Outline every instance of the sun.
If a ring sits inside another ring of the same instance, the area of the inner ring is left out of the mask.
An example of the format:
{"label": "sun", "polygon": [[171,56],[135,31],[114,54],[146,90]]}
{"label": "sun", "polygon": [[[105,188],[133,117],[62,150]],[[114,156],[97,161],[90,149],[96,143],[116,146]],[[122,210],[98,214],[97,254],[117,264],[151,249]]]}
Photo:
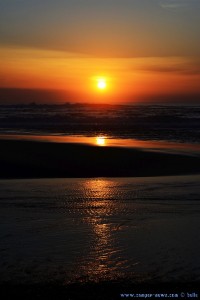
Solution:
{"label": "sun", "polygon": [[101,78],[97,80],[97,85],[98,89],[102,90],[106,89],[107,85],[106,83],[106,79],[102,78]]}
{"label": "sun", "polygon": [[106,141],[105,137],[101,136],[97,137],[96,138],[96,144],[99,146],[105,146],[106,142]]}

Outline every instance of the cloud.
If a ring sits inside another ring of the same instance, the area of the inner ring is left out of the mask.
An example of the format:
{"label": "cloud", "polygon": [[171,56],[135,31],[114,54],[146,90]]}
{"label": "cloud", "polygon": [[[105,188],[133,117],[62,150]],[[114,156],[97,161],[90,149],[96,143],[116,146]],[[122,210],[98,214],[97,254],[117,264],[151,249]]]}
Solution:
{"label": "cloud", "polygon": [[160,58],[156,57],[158,58],[144,58],[140,60],[136,59],[132,61],[132,71],[160,73],[165,74],[169,73],[173,74],[186,75],[200,75],[200,60],[199,58],[195,58],[177,57],[166,57]]}
{"label": "cloud", "polygon": [[165,9],[173,10],[177,10],[186,8],[190,6],[196,2],[196,0],[163,0],[160,2],[160,6]]}
{"label": "cloud", "polygon": [[189,70],[187,69],[176,66],[163,66],[154,65],[146,67],[142,70],[150,72],[167,73],[184,73]]}
{"label": "cloud", "polygon": [[200,75],[200,66],[196,66],[192,64],[187,64],[189,65],[177,66],[157,66],[157,65],[144,68],[145,71],[151,72],[168,73],[175,73],[185,75]]}

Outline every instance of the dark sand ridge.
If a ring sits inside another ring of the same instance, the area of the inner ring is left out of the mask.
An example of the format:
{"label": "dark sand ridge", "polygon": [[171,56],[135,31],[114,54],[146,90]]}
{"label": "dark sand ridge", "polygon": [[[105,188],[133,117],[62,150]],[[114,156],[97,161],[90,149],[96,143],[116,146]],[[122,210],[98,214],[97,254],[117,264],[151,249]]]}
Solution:
{"label": "dark sand ridge", "polygon": [[60,143],[12,140],[0,140],[0,178],[35,178],[84,177],[123,177],[146,176],[161,176],[170,175],[193,174],[200,173],[200,157],[189,156],[182,154],[176,154],[148,151],[144,149],[112,147],[104,147],[92,146],[81,144]]}

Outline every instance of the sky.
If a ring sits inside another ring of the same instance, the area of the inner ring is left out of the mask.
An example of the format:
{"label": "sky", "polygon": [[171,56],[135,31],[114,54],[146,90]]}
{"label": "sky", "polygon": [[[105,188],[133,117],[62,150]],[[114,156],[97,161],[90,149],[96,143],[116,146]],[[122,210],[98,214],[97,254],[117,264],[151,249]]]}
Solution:
{"label": "sky", "polygon": [[[131,103],[147,101],[167,101],[171,102],[190,101],[200,101],[200,0],[56,0],[0,0],[0,103],[16,101],[29,102],[29,97],[16,97],[23,90],[29,91],[30,94],[38,95],[38,91],[58,92],[56,97],[51,97],[51,101],[60,101],[122,103]],[[103,91],[97,87],[99,78],[105,80],[106,87]],[[36,101],[47,101],[48,97],[42,100],[42,97],[35,96]]]}

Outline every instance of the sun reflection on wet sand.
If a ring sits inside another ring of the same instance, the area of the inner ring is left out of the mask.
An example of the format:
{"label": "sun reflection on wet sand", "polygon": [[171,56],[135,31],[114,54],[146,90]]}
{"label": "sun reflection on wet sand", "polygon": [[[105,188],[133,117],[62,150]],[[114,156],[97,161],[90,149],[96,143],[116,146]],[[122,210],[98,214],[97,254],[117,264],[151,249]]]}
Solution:
{"label": "sun reflection on wet sand", "polygon": [[178,143],[170,141],[139,140],[132,138],[127,139],[123,138],[114,138],[110,136],[105,135],[101,135],[94,137],[83,136],[51,135],[19,135],[5,134],[1,134],[0,137],[3,140],[11,140],[34,141],[47,142],[60,143],[85,144],[95,146],[121,147],[135,148],[139,148],[149,150],[165,151],[174,152],[195,153],[199,154],[200,148],[199,144],[194,144]]}
{"label": "sun reflection on wet sand", "polygon": [[119,260],[122,255],[121,253],[121,249],[115,245],[115,232],[119,230],[119,226],[111,221],[110,221],[115,214],[118,209],[116,206],[116,201],[113,201],[114,193],[115,193],[111,187],[111,180],[97,179],[92,179],[85,182],[85,186],[86,194],[88,190],[88,195],[87,208],[88,206],[87,214],[84,218],[84,222],[85,222],[91,227],[93,239],[88,256],[87,264],[84,256],[83,264],[79,264],[79,274],[85,274],[90,280],[103,279],[107,279],[114,275],[113,274],[117,275],[119,269],[119,265],[124,263],[123,259]]}

